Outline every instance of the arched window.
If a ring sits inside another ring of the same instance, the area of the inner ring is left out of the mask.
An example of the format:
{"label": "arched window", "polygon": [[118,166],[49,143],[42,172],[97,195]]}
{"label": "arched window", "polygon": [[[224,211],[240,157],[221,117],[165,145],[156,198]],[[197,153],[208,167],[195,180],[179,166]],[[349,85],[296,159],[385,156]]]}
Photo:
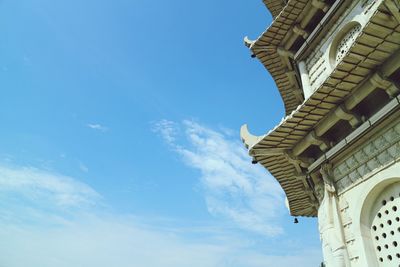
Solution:
{"label": "arched window", "polygon": [[378,262],[380,267],[398,267],[400,262],[400,182],[397,182],[386,187],[376,198],[373,205],[371,206],[369,214],[369,230]]}
{"label": "arched window", "polygon": [[361,31],[361,26],[359,23],[355,22],[351,22],[344,27],[343,28],[337,35],[334,40],[331,47],[330,54],[330,62],[333,67],[337,65],[345,56],[348,52],[358,36]]}

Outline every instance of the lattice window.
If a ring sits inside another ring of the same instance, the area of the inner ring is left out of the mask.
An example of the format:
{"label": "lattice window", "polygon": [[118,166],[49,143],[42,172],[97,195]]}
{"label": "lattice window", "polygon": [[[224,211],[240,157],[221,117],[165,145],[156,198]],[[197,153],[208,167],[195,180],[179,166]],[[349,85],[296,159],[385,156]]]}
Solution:
{"label": "lattice window", "polygon": [[349,50],[356,39],[358,35],[361,31],[361,26],[362,25],[358,24],[349,30],[338,44],[336,52],[336,62],[338,63],[342,60]]}
{"label": "lattice window", "polygon": [[400,267],[400,183],[390,186],[380,194],[374,207],[371,214],[372,219],[371,232],[371,236],[373,240],[378,262],[380,267]]}

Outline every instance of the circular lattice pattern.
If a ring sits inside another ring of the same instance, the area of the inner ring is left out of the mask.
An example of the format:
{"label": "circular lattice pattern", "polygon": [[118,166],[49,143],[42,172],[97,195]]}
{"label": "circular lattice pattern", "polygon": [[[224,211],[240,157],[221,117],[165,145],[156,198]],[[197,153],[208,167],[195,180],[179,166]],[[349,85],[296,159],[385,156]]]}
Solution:
{"label": "circular lattice pattern", "polygon": [[390,186],[380,194],[374,207],[371,214],[371,233],[378,261],[380,267],[400,267],[400,211],[399,213],[400,205],[400,183]]}
{"label": "circular lattice pattern", "polygon": [[347,32],[338,44],[337,46],[336,55],[336,61],[337,63],[341,61],[347,53],[356,39],[358,35],[361,31],[361,25],[357,24]]}

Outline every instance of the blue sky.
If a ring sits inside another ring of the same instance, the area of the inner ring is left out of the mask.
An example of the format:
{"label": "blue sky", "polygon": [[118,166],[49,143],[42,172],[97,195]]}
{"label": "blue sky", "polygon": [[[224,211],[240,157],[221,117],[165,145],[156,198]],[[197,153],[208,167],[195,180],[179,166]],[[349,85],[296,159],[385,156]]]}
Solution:
{"label": "blue sky", "polygon": [[321,257],[315,219],[300,219],[301,224],[295,226],[284,205],[284,194],[274,179],[259,166],[252,165],[240,141],[238,130],[242,124],[248,123],[253,133],[263,134],[280,121],[284,113],[281,99],[271,77],[259,62],[252,58],[243,43],[244,35],[254,39],[271,23],[271,16],[260,0],[248,1],[211,1],[79,0],[61,1],[39,0],[2,0],[0,4],[0,85],[4,92],[0,100],[0,120],[3,126],[0,135],[0,267],[53,266],[187,267],[200,267],[318,266]]}

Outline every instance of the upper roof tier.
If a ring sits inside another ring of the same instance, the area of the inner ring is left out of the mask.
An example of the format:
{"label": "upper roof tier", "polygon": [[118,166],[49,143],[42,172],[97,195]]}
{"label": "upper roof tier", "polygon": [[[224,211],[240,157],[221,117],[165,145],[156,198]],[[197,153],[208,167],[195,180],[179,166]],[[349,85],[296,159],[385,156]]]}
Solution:
{"label": "upper roof tier", "polygon": [[270,1],[264,0],[265,3],[271,11],[275,18],[269,28],[255,41],[250,41],[246,36],[245,43],[251,50],[254,57],[258,58],[272,76],[276,83],[283,99],[287,115],[301,104],[304,100],[300,77],[294,60],[294,56],[304,43],[310,34],[329,9],[331,0],[329,1],[315,0],[311,1],[305,0],[289,0],[286,4],[285,1]]}

